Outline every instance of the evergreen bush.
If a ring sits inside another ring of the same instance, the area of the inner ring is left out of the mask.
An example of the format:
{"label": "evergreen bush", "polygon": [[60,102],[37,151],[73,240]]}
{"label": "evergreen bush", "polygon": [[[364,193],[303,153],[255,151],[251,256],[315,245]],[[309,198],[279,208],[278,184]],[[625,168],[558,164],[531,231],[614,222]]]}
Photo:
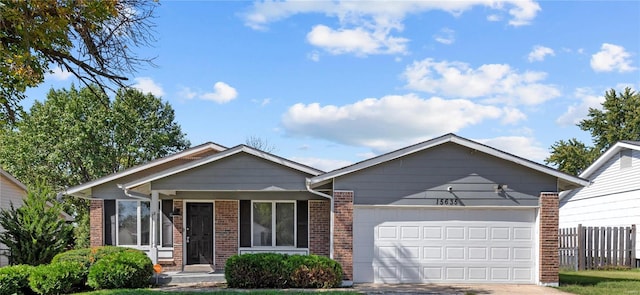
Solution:
{"label": "evergreen bush", "polygon": [[315,255],[292,255],[272,253],[260,253],[252,254],[234,255],[227,260],[225,267],[225,276],[228,286],[234,288],[329,288],[341,286],[342,281],[342,268],[337,262],[327,257]]}
{"label": "evergreen bush", "polygon": [[0,294],[18,294],[16,295],[25,294],[33,294],[29,285],[29,277],[34,266],[26,265],[15,265],[13,266],[8,266],[0,268]]}
{"label": "evergreen bush", "polygon": [[60,262],[34,267],[29,278],[29,287],[38,294],[44,294],[48,295],[53,294],[67,294],[82,290],[86,287],[83,285],[84,266],[81,262],[64,261]]}
{"label": "evergreen bush", "polygon": [[112,253],[100,258],[90,267],[87,282],[88,285],[95,289],[141,288],[149,286],[151,278],[153,274],[153,266],[151,261],[145,253],[141,251],[133,249],[129,249],[125,251],[119,251]]}

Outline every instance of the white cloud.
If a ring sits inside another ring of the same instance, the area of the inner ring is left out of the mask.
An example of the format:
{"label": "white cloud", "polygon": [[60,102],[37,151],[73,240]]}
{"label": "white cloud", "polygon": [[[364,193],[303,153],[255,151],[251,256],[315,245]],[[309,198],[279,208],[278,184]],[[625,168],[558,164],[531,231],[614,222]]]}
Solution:
{"label": "white cloud", "polygon": [[360,56],[364,56],[372,54],[389,54],[402,53],[406,52],[406,45],[407,39],[394,37],[390,36],[383,32],[368,31],[362,28],[334,30],[324,25],[317,25],[308,33],[307,38],[308,42],[313,45],[322,48],[330,53],[335,55],[339,54],[352,53]]}
{"label": "white cloud", "polygon": [[71,77],[72,73],[62,69],[63,68],[57,67],[52,70],[46,75],[46,78],[50,78],[59,81],[64,81]]}
{"label": "white cloud", "polygon": [[[513,26],[519,26],[529,24],[536,16],[540,8],[538,4],[532,0],[512,0],[499,2],[487,0],[473,0],[469,1],[378,1],[373,5],[367,1],[257,1],[247,13],[243,15],[246,25],[256,30],[266,30],[269,24],[282,20],[297,14],[321,14],[338,19],[339,23],[335,28],[324,24],[316,24],[307,35],[308,42],[333,54],[355,54],[361,56],[373,54],[407,54],[406,44],[410,41],[404,37],[392,35],[403,32],[403,19],[409,14],[415,14],[435,10],[445,11],[457,16],[476,6],[483,6],[495,11],[506,11],[511,17],[509,24]],[[453,38],[441,37],[439,42],[453,42]],[[490,16],[489,20],[496,20],[495,16]]]}
{"label": "white cloud", "polygon": [[292,157],[291,160],[295,161],[314,168],[319,169],[323,171],[330,171],[344,167],[349,165],[353,163],[349,161],[340,160],[328,159],[308,157]]}
{"label": "white cloud", "polygon": [[204,93],[198,96],[202,99],[209,100],[222,104],[229,102],[237,97],[238,93],[237,93],[236,89],[227,84],[223,82],[216,82],[214,85],[214,91],[212,92]]}
{"label": "white cloud", "polygon": [[545,72],[529,72],[520,73],[506,64],[486,64],[474,69],[465,63],[461,62],[436,61],[429,58],[424,60],[415,62],[407,67],[403,75],[407,81],[407,88],[450,97],[463,98],[481,98],[488,103],[505,103],[511,105],[537,105],[559,96],[560,92],[554,85],[539,83],[547,77]]}
{"label": "white cloud", "polygon": [[189,88],[190,87],[182,87],[178,94],[181,97],[187,99],[192,99],[196,97],[197,95],[197,93]]}
{"label": "white cloud", "polygon": [[249,27],[260,30],[265,30],[270,23],[279,21],[297,14],[314,13],[320,13],[330,16],[338,17],[341,24],[352,23],[361,23],[366,19],[381,23],[391,20],[400,21],[407,15],[436,10],[445,11],[457,16],[476,6],[483,6],[495,11],[502,11],[506,9],[511,18],[508,23],[513,26],[520,26],[530,23],[541,9],[539,5],[533,0],[513,0],[505,1],[471,0],[469,1],[379,1],[373,5],[366,1],[263,1],[255,2],[252,8],[244,15],[245,23]]}
{"label": "white cloud", "polygon": [[529,53],[528,57],[528,61],[530,62],[539,61],[543,61],[547,55],[554,56],[555,54],[554,50],[550,48],[538,45],[533,48],[533,50]]}
{"label": "white cloud", "polygon": [[493,22],[497,22],[502,20],[502,17],[500,15],[496,14],[492,14],[487,16],[487,20]]}
{"label": "white cloud", "polygon": [[320,60],[320,53],[318,51],[314,50],[314,51],[308,54],[307,57],[311,60],[315,62],[319,62]]}
{"label": "white cloud", "polygon": [[402,96],[396,95],[383,97],[379,99],[369,98],[350,104],[340,106],[332,105],[323,106],[318,103],[305,104],[299,103],[291,106],[282,118],[282,124],[287,133],[291,135],[313,137],[355,146],[366,146],[377,152],[384,152],[429,139],[444,133],[459,131],[463,128],[481,123],[486,120],[499,120],[514,115],[505,113],[513,110],[504,110],[497,107],[478,104],[468,100],[460,99],[447,100],[436,97],[424,99],[412,94]]}
{"label": "white cloud", "polygon": [[438,42],[447,45],[453,44],[455,41],[455,31],[451,29],[447,28],[442,28],[438,34],[434,35],[434,39]]}
{"label": "white cloud", "polygon": [[604,96],[600,95],[594,95],[592,90],[588,88],[579,88],[575,90],[574,96],[580,101],[577,103],[575,103],[569,106],[565,112],[556,120],[556,123],[562,126],[566,126],[578,124],[582,120],[587,118],[588,112],[590,108],[602,109],[602,105],[601,105],[604,101]]}
{"label": "white cloud", "polygon": [[133,88],[137,89],[146,94],[146,93],[150,93],[156,97],[160,97],[164,96],[164,91],[161,85],[156,83],[149,77],[138,77],[133,80],[137,83],[132,85],[132,89]]}
{"label": "white cloud", "polygon": [[250,100],[254,103],[259,104],[261,106],[265,106],[271,103],[271,98],[265,98],[261,100],[255,99]]}
{"label": "white cloud", "polygon": [[502,108],[502,113],[501,122],[504,124],[515,124],[521,121],[526,119],[528,117],[523,112],[516,108],[509,107],[506,107]]}
{"label": "white cloud", "polygon": [[607,43],[603,43],[600,51],[592,55],[590,63],[593,70],[597,72],[610,72],[614,71],[621,72],[627,72],[636,70],[636,68],[632,66],[631,54],[626,51],[624,47]]}
{"label": "white cloud", "polygon": [[517,156],[537,162],[542,163],[549,154],[548,150],[533,138],[520,136],[505,136],[503,137],[498,137],[486,139],[476,139],[475,141],[512,154]]}

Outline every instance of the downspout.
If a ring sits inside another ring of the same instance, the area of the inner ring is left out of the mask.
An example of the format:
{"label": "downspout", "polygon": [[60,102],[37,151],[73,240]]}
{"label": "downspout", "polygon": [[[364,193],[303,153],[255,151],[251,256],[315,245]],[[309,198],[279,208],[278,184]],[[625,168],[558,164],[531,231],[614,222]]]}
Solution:
{"label": "downspout", "polygon": [[330,251],[329,256],[332,260],[334,256],[334,200],[332,196],[316,191],[310,188],[310,179],[306,178],[305,184],[307,191],[311,193],[322,197],[330,199],[330,241],[329,249]]}

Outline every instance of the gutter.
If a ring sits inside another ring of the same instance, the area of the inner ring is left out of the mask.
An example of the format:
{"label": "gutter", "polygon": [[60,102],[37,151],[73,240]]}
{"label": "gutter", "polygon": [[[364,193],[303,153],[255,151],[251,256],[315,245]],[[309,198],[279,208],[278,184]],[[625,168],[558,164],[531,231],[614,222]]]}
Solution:
{"label": "gutter", "polygon": [[151,200],[150,199],[149,196],[145,195],[132,191],[131,191],[123,186],[122,184],[118,184],[117,186],[121,189],[122,189],[125,195],[131,198],[147,201]]}
{"label": "gutter", "polygon": [[332,196],[313,190],[310,186],[311,182],[309,178],[306,178],[305,185],[307,191],[315,195],[317,195],[326,198],[330,200],[330,243],[329,248],[330,252],[329,254],[329,258],[333,259],[334,257],[334,200]]}

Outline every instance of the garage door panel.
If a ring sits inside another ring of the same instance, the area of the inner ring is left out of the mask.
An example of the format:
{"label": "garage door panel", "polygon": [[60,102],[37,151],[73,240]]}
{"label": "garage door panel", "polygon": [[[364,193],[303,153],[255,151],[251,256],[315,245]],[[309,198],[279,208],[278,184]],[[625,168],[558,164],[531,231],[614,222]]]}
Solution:
{"label": "garage door panel", "polygon": [[[354,231],[368,231],[374,234],[374,240],[359,240],[354,237],[354,282],[404,283],[460,283],[469,282],[534,283],[535,255],[534,222],[522,222],[508,219],[529,220],[536,210],[520,210],[521,214],[497,210],[475,210],[415,209],[408,210],[376,208],[375,215],[368,209],[356,208],[359,214],[354,216],[368,216],[368,223],[361,223],[358,218],[354,218]],[[439,214],[446,217],[450,220],[426,221],[415,221],[416,216],[433,216],[435,211],[453,211]],[[400,219],[392,221],[385,220],[381,216],[407,217],[410,221]],[[468,216],[484,216],[484,220],[468,220]],[[397,212],[382,214],[384,210]],[[379,217],[373,220],[370,216]]]}

